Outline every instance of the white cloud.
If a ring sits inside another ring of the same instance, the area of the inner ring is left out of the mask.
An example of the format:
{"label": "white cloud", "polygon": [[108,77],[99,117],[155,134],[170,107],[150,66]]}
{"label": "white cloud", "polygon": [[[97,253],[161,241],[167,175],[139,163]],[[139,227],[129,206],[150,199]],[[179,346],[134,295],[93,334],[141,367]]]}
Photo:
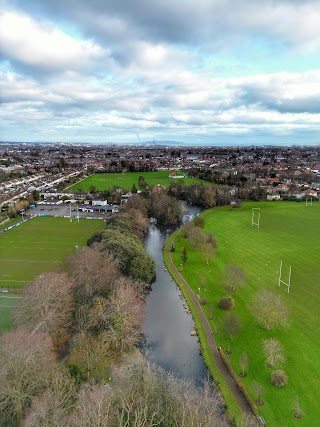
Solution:
{"label": "white cloud", "polygon": [[65,33],[49,22],[40,22],[27,15],[13,11],[6,11],[1,13],[0,18],[1,38],[2,52],[9,58],[20,63],[24,66],[29,66],[38,68],[43,70],[47,69],[52,70],[76,70],[88,67],[96,61],[106,56],[107,51],[97,44],[89,40],[78,40]]}
{"label": "white cloud", "polygon": [[[137,133],[169,135],[226,135],[233,136],[270,134],[274,135],[293,134],[300,131],[320,132],[320,71],[292,72],[289,68],[285,71],[243,76],[239,73],[233,76],[229,69],[228,77],[216,77],[213,65],[221,50],[235,51],[245,39],[252,44],[260,38],[277,49],[316,49],[320,47],[318,22],[320,2],[254,1],[232,1],[187,0],[171,2],[167,0],[158,3],[153,17],[150,3],[138,13],[133,5],[120,0],[104,2],[97,0],[100,9],[91,8],[88,14],[89,3],[81,0],[64,2],[57,0],[50,7],[55,8],[56,2],[65,5],[66,18],[62,32],[55,14],[43,21],[30,14],[11,10],[0,14],[2,50],[9,61],[2,66],[0,77],[0,89],[4,104],[0,115],[8,132],[33,133],[37,127],[42,135],[53,135],[60,140],[74,135],[85,140],[87,135],[102,140],[105,136],[121,138]],[[81,40],[67,33],[67,18],[83,36]],[[206,61],[208,51],[213,55]]]}

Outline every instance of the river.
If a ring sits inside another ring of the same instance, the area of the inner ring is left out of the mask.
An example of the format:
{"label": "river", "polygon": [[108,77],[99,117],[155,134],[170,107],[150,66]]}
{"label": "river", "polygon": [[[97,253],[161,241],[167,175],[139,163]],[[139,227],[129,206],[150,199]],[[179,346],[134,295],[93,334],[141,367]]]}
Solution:
{"label": "river", "polygon": [[[165,369],[174,372],[178,377],[193,378],[199,385],[207,371],[201,355],[198,339],[190,335],[195,326],[191,315],[186,313],[180,298],[180,290],[164,267],[162,249],[166,239],[177,227],[161,227],[151,224],[145,242],[145,249],[152,256],[156,263],[156,280],[152,286],[152,290],[147,297],[145,308],[145,316],[142,331],[145,337],[144,350],[148,360],[155,363]],[[195,216],[201,212],[201,208],[184,205],[184,221]]]}

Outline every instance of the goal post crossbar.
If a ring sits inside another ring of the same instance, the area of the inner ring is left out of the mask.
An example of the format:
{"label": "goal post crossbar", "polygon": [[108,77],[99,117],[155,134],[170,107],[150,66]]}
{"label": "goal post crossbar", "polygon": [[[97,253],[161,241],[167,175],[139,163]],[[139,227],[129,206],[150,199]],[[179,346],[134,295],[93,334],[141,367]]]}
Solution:
{"label": "goal post crossbar", "polygon": [[282,279],[282,261],[281,259],[280,266],[279,279],[278,284],[280,288],[281,283],[287,286],[288,290],[288,294],[289,293],[291,284],[291,275],[292,269],[290,265],[289,269],[288,282],[286,282],[283,280]]}
{"label": "goal post crossbar", "polygon": [[[260,208],[252,208],[252,226],[254,226],[254,225],[258,227],[259,230],[260,224]],[[257,222],[255,222],[255,211],[257,211]]]}

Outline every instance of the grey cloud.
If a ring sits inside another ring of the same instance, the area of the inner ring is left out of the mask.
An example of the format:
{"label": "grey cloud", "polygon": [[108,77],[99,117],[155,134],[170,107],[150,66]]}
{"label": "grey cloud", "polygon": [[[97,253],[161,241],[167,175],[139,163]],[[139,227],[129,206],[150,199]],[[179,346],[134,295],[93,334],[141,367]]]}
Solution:
{"label": "grey cloud", "polygon": [[[148,39],[153,42],[163,42],[179,44],[196,44],[200,42],[215,49],[240,42],[242,37],[272,37],[277,44],[299,44],[307,40],[313,40],[317,36],[319,42],[319,30],[315,29],[309,34],[308,22],[303,19],[308,19],[306,13],[311,11],[315,15],[320,13],[320,0],[291,1],[285,0],[242,0],[236,1],[228,0],[224,1],[206,0],[197,1],[193,0],[165,0],[159,1],[137,0],[133,1],[121,0],[71,0],[67,1],[59,0],[34,0],[26,2],[22,0],[16,0],[16,4],[28,10],[32,9],[46,15],[56,14],[60,21],[68,20],[81,27],[82,31],[90,35],[94,35],[106,43],[111,43],[115,50],[126,40]],[[306,25],[300,33],[297,23]],[[296,27],[296,31],[291,30]]]}
{"label": "grey cloud", "polygon": [[241,105],[248,106],[255,105],[262,109],[272,110],[281,113],[297,113],[295,114],[308,113],[312,114],[316,113],[320,113],[320,101],[319,94],[311,95],[307,96],[303,95],[289,97],[277,92],[272,86],[271,82],[267,87],[262,87],[258,85],[243,85],[240,90],[239,101]]}

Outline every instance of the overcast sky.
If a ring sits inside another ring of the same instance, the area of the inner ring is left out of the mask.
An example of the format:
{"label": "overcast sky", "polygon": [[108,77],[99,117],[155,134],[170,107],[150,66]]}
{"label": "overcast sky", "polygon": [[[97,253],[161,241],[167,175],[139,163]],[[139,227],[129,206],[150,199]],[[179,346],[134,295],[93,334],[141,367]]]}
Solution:
{"label": "overcast sky", "polygon": [[0,67],[1,121],[0,139],[8,141],[36,141],[137,143],[141,141],[175,141],[183,144],[206,145],[275,144],[320,144],[320,0],[8,0],[0,1],[1,63]]}

